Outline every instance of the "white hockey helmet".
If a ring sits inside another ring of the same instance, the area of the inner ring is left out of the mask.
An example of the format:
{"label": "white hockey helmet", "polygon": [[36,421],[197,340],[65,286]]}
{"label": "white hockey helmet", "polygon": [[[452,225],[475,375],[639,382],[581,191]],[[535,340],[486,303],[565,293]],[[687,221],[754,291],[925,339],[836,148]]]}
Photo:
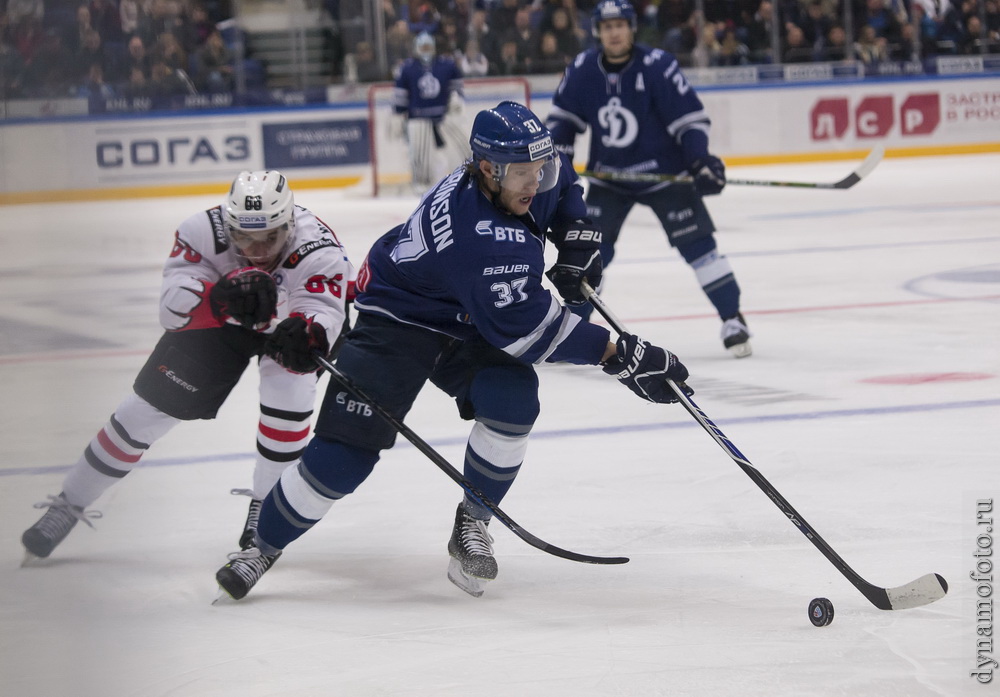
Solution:
{"label": "white hockey helmet", "polygon": [[234,180],[223,206],[223,217],[226,233],[239,255],[243,257],[252,265],[267,269],[275,266],[294,232],[294,199],[286,178],[276,170],[262,171],[242,171]]}
{"label": "white hockey helmet", "polygon": [[426,64],[431,63],[435,57],[436,53],[436,43],[434,38],[429,32],[421,32],[414,40],[414,53],[420,60]]}

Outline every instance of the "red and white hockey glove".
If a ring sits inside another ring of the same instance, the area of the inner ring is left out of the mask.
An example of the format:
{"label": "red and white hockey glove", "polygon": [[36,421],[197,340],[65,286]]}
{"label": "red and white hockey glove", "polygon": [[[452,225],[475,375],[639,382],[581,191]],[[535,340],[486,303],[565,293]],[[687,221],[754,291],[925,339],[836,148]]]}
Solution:
{"label": "red and white hockey glove", "polygon": [[277,325],[274,332],[269,336],[264,349],[265,354],[290,371],[305,374],[317,371],[318,366],[314,359],[314,353],[318,352],[325,357],[329,354],[330,348],[325,329],[318,323],[299,314],[295,313]]}

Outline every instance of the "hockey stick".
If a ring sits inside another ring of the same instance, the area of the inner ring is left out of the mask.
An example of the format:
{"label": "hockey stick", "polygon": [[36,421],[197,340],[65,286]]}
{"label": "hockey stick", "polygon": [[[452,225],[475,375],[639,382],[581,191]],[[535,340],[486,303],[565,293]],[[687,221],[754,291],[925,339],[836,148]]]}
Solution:
{"label": "hockey stick", "polygon": [[[692,399],[679,389],[674,381],[668,380],[668,384],[674,390],[683,406],[706,432],[714,439],[781,511],[846,578],[874,605],[881,610],[898,610],[923,606],[943,598],[949,589],[945,579],[937,574],[924,575],[907,584],[891,588],[883,588],[871,584],[854,571],[750,462],[732,442]],[[587,282],[583,280],[581,288],[590,302],[619,334],[627,332],[624,327]]]}
{"label": "hockey stick", "polygon": [[588,555],[566,550],[546,542],[524,529],[480,491],[441,455],[407,426],[370,397],[321,355],[314,354],[315,361],[330,374],[333,379],[355,397],[370,406],[377,415],[387,422],[454,481],[471,497],[492,512],[493,516],[509,529],[518,537],[530,545],[546,553],[573,561],[594,564],[624,564],[630,560],[626,557],[605,557]]}
{"label": "hockey stick", "polygon": [[[866,177],[878,164],[884,156],[884,148],[880,145],[871,151],[860,165],[848,175],[839,181],[831,183],[740,179],[736,178],[727,178],[726,183],[730,185],[804,188],[817,189],[849,189]],[[597,172],[588,170],[582,172],[583,176],[607,181],[626,182],[646,182],[653,183],[660,182],[693,183],[695,178],[690,175],[678,175],[636,172]]]}

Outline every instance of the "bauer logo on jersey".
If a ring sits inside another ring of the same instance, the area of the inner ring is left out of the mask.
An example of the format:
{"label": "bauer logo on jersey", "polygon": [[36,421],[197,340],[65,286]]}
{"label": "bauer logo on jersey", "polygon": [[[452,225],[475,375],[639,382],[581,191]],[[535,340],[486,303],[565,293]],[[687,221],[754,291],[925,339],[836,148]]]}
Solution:
{"label": "bauer logo on jersey", "polygon": [[241,228],[248,229],[263,229],[267,227],[267,217],[262,215],[238,215],[237,219]]}
{"label": "bauer logo on jersey", "polygon": [[323,238],[305,243],[291,253],[282,265],[284,268],[293,269],[300,263],[302,259],[316,250],[328,247],[336,247],[340,246],[333,240],[328,238]]}
{"label": "bauer logo on jersey", "polygon": [[548,136],[537,141],[528,144],[529,157],[531,161],[534,161],[548,156],[552,154],[554,150],[551,137]]}
{"label": "bauer logo on jersey", "polygon": [[638,134],[638,121],[635,115],[622,105],[621,101],[617,96],[609,99],[607,105],[598,110],[598,122],[606,134],[601,136],[601,142],[605,147],[614,148],[625,148],[631,146]]}

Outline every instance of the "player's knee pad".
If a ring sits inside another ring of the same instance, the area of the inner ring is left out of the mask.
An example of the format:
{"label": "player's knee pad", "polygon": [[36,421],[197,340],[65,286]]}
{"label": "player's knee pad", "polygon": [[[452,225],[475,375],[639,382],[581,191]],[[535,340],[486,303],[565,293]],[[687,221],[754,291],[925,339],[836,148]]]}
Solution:
{"label": "player's knee pad", "polygon": [[538,398],[538,378],[531,366],[515,365],[503,365],[484,368],[476,373],[470,386],[469,399],[473,407],[476,421],[481,422],[500,434],[511,436],[527,436],[539,414],[540,408]]}
{"label": "player's knee pad", "polygon": [[677,245],[676,249],[688,264],[694,266],[702,260],[708,257],[712,253],[717,251],[717,243],[713,236],[709,236]]}
{"label": "player's knee pad", "polygon": [[132,447],[146,449],[168,432],[180,421],[176,418],[171,416],[158,409],[134,393],[127,397],[118,405],[111,419],[111,423],[118,436]]}
{"label": "player's knee pad", "polygon": [[318,437],[314,437],[303,453],[301,463],[295,469],[300,479],[317,495],[333,502],[353,492],[369,476],[379,458],[379,452],[359,448],[336,441]]}

